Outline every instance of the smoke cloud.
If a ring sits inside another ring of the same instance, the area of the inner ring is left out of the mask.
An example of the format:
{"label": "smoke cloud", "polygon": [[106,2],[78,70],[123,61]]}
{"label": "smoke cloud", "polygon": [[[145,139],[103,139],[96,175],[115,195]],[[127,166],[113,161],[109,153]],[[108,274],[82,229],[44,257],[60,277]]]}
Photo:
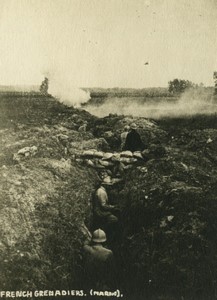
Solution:
{"label": "smoke cloud", "polygon": [[179,98],[172,98],[154,97],[156,98],[146,97],[145,103],[143,98],[130,97],[117,98],[108,98],[104,104],[97,106],[89,105],[86,109],[91,113],[99,117],[103,117],[109,114],[130,115],[141,117],[151,118],[158,119],[164,117],[172,117],[187,116],[199,114],[212,114],[217,112],[217,102],[214,101],[213,95],[213,91],[209,89],[200,88],[196,89],[191,89],[187,91]]}
{"label": "smoke cloud", "polygon": [[79,88],[73,86],[73,76],[71,76],[66,72],[56,72],[52,73],[47,73],[46,75],[49,79],[49,84],[48,93],[59,100],[61,102],[68,106],[80,107],[80,105],[87,102],[90,98],[90,93],[83,90]]}

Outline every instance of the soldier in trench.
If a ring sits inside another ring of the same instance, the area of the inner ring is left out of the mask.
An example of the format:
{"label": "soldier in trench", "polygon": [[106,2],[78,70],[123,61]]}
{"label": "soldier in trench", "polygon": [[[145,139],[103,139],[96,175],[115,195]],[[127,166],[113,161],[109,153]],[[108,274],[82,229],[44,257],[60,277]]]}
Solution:
{"label": "soldier in trench", "polygon": [[116,281],[117,275],[117,271],[115,267],[113,252],[106,247],[104,245],[107,239],[104,231],[100,229],[96,229],[93,233],[91,241],[86,243],[83,248],[84,267],[85,275],[86,288],[90,288],[98,290],[104,290],[113,289],[117,288]]}
{"label": "soldier in trench", "polygon": [[128,150],[132,152],[137,151],[141,151],[145,149],[145,146],[142,141],[140,135],[137,131],[137,125],[134,123],[133,122],[130,126],[130,130],[126,137],[125,144],[123,150]]}
{"label": "soldier in trench", "polygon": [[107,233],[109,242],[110,242],[114,241],[116,234],[117,236],[119,225],[119,221],[117,217],[119,210],[117,206],[109,204],[108,194],[107,193],[106,189],[108,186],[112,186],[112,184],[109,178],[105,178],[101,183],[95,194],[93,206],[93,214],[95,227],[100,227],[106,231]]}
{"label": "soldier in trench", "polygon": [[121,150],[125,149],[124,148],[125,143],[126,139],[127,136],[130,129],[130,126],[129,125],[125,125],[124,127],[124,131],[122,132],[120,136],[121,140]]}

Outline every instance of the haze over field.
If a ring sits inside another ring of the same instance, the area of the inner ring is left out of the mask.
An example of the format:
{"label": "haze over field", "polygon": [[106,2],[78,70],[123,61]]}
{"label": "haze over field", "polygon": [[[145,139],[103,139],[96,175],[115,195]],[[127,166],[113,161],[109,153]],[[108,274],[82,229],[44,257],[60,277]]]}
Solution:
{"label": "haze over field", "polygon": [[198,89],[194,90],[192,89],[187,91],[179,98],[171,98],[147,97],[146,101],[141,97],[135,98],[127,97],[119,98],[115,97],[106,99],[106,101],[101,105],[88,105],[86,108],[89,112],[99,117],[103,117],[109,114],[109,113],[123,115],[130,115],[142,117],[153,118],[158,119],[164,117],[168,117],[187,116],[199,114],[212,114],[217,112],[217,104],[213,98],[213,93],[211,89],[207,91],[202,89]]}

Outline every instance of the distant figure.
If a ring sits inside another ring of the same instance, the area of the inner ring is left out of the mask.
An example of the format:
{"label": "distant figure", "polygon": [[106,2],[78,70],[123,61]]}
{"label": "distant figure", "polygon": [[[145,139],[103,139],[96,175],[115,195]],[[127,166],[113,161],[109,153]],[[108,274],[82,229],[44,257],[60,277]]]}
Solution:
{"label": "distant figure", "polygon": [[78,130],[80,132],[86,132],[87,125],[87,121],[84,121],[84,124],[79,127]]}
{"label": "distant figure", "polygon": [[94,212],[94,218],[98,226],[99,224],[103,229],[107,229],[111,228],[113,224],[118,222],[118,221],[117,217],[112,213],[115,211],[115,206],[109,204],[107,192],[105,188],[105,186],[112,185],[109,180],[108,181],[106,177],[102,182],[100,186],[97,190],[95,195],[94,204],[94,209],[93,214]]}
{"label": "distant figure", "polygon": [[124,148],[125,143],[127,135],[130,129],[130,126],[129,125],[125,125],[124,130],[121,134],[120,136],[121,138],[121,150],[125,149]]}
{"label": "distant figure", "polygon": [[124,150],[128,150],[132,152],[136,151],[140,151],[144,150],[144,145],[138,132],[136,131],[137,127],[135,123],[132,123],[130,127],[131,130],[130,131],[127,135],[124,147],[123,151]]}
{"label": "distant figure", "polygon": [[123,163],[120,161],[120,157],[115,157],[115,160],[113,160],[113,164],[112,173],[114,177],[122,177],[123,179],[124,175],[124,167],[125,167]]}
{"label": "distant figure", "polygon": [[48,78],[46,77],[45,77],[40,86],[40,91],[43,95],[47,95],[48,94],[49,82]]}
{"label": "distant figure", "polygon": [[106,235],[104,231],[100,229],[98,229],[93,232],[91,243],[84,245],[83,251],[84,249],[84,267],[87,287],[94,289],[100,290],[104,290],[115,287],[116,276],[113,252],[103,246],[103,243],[106,242]]}

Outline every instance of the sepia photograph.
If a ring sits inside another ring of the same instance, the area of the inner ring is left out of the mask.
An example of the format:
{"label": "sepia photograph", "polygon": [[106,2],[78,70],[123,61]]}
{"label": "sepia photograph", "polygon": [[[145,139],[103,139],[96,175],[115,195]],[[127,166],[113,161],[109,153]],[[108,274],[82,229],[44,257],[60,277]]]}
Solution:
{"label": "sepia photograph", "polygon": [[143,300],[217,300],[217,0],[0,0],[0,299],[38,300],[100,300],[104,299]]}

